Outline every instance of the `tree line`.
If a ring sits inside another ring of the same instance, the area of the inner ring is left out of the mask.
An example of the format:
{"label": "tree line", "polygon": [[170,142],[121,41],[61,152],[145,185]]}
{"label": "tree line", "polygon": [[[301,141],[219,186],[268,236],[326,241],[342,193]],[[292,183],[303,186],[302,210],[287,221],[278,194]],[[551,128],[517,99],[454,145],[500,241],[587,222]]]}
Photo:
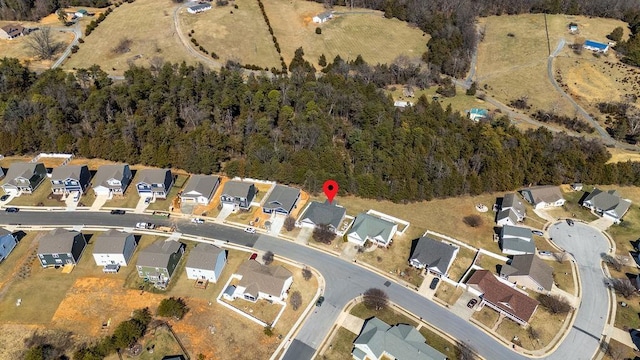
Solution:
{"label": "tree line", "polygon": [[111,2],[108,0],[0,0],[0,20],[21,20],[36,21],[43,17],[53,13],[58,9],[74,6],[96,7],[101,8],[109,6]]}
{"label": "tree line", "polygon": [[193,173],[225,173],[230,176],[262,178],[300,186],[311,192],[319,192],[324,181],[330,177],[339,182],[343,191],[364,197],[408,201],[508,190],[531,184],[586,183],[640,185],[640,163],[606,164],[610,156],[600,141],[555,134],[543,128],[521,132],[504,117],[487,122],[473,123],[463,115],[422,96],[412,108],[395,109],[392,98],[371,79],[384,79],[389,67],[373,67],[363,64],[347,63],[337,58],[324,69],[325,74],[318,78],[305,66],[296,67],[290,76],[243,76],[242,72],[224,68],[219,71],[210,71],[201,66],[168,63],[154,69],[133,67],[126,71],[122,83],[112,84],[106,73],[96,66],[70,74],[58,69],[46,71],[37,76],[14,59],[0,59],[0,153],[7,155],[43,152],[71,152],[84,157],[183,169]]}

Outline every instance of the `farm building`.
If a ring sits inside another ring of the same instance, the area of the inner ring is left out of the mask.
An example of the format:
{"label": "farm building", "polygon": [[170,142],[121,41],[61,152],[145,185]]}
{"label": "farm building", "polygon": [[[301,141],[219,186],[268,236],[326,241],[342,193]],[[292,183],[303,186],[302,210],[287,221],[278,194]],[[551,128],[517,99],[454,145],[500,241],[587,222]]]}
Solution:
{"label": "farm building", "polygon": [[594,41],[590,40],[586,40],[583,46],[585,49],[590,50],[595,52],[606,53],[609,49],[609,45],[607,44]]}
{"label": "farm building", "polygon": [[210,4],[197,4],[199,5],[194,5],[196,6],[189,7],[187,11],[192,14],[196,14],[198,13],[207,11],[211,9],[212,8]]}
{"label": "farm building", "polygon": [[324,23],[333,18],[333,13],[330,11],[325,11],[327,12],[323,12],[313,17],[313,19],[312,19],[314,23]]}
{"label": "farm building", "polygon": [[32,29],[26,28],[21,25],[17,24],[10,24],[0,28],[0,38],[5,39],[10,39],[8,40],[14,39],[20,36],[27,35],[32,31]]}

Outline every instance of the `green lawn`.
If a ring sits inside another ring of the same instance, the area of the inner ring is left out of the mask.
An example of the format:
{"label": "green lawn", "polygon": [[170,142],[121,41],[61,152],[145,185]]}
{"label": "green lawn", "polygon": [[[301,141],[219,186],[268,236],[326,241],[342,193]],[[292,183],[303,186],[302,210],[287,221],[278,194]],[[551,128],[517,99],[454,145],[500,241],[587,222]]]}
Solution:
{"label": "green lawn", "polygon": [[385,309],[378,311],[372,310],[367,308],[364,303],[360,303],[355,305],[350,312],[350,314],[363,319],[368,319],[375,316],[376,317],[390,325],[394,325],[400,323],[408,324],[416,327],[418,323],[412,319],[399,313],[395,311],[389,307]]}
{"label": "green lawn", "polygon": [[46,178],[32,194],[24,194],[11,200],[10,204],[16,206],[39,206],[60,207],[64,207],[66,206],[64,202],[59,200],[60,196],[52,197],[51,187],[51,183]]}

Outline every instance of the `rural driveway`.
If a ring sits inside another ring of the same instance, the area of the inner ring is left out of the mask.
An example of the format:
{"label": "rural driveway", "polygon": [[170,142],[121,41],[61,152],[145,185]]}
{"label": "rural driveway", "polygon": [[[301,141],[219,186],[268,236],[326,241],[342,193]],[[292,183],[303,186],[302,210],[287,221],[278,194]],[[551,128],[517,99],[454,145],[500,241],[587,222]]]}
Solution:
{"label": "rural driveway", "polygon": [[78,44],[79,40],[82,36],[82,31],[78,22],[74,25],[69,27],[52,27],[51,30],[63,32],[73,32],[74,36],[74,40],[71,43],[65,50],[61,56],[52,64],[51,68],[54,69],[60,66],[66,59],[71,53],[71,50],[73,46]]}

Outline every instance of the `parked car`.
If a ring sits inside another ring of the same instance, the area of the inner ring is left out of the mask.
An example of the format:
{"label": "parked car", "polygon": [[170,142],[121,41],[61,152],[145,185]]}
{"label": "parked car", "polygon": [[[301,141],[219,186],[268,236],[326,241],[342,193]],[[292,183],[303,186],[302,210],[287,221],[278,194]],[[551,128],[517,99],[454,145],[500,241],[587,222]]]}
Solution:
{"label": "parked car", "polygon": [[250,257],[249,259],[251,260],[255,260],[258,256],[258,255],[257,253],[253,253]]}
{"label": "parked car", "polygon": [[15,213],[19,212],[19,208],[13,207],[9,207],[4,210],[8,213]]}
{"label": "parked car", "polygon": [[440,278],[436,277],[431,281],[429,288],[435,290],[440,280]]}
{"label": "parked car", "polygon": [[320,296],[317,300],[316,302],[316,306],[319,307],[322,305],[325,299],[324,296]]}
{"label": "parked car", "polygon": [[467,307],[469,308],[473,308],[477,303],[477,299],[474,298],[472,299],[467,303]]}
{"label": "parked car", "polygon": [[113,211],[112,209],[110,213],[113,215],[123,215],[127,212],[124,210],[114,209]]}
{"label": "parked car", "polygon": [[155,225],[151,223],[141,222],[140,223],[136,223],[135,228],[140,229],[154,229],[155,227]]}
{"label": "parked car", "polygon": [[203,224],[205,222],[204,219],[198,218],[194,218],[190,221],[193,223],[198,224]]}
{"label": "parked car", "polygon": [[574,221],[571,219],[566,219],[567,224],[570,226],[574,226]]}
{"label": "parked car", "polygon": [[532,230],[532,232],[534,235],[543,236],[544,236],[544,232],[539,230]]}
{"label": "parked car", "polygon": [[539,251],[539,253],[538,251],[539,255],[544,256],[550,256],[553,254],[549,251]]}
{"label": "parked car", "polygon": [[0,198],[0,201],[7,201],[5,200],[9,199],[10,195],[6,194],[4,196],[3,194]]}
{"label": "parked car", "polygon": [[256,233],[256,229],[252,227],[248,227],[244,229],[244,231],[251,234],[255,234]]}

